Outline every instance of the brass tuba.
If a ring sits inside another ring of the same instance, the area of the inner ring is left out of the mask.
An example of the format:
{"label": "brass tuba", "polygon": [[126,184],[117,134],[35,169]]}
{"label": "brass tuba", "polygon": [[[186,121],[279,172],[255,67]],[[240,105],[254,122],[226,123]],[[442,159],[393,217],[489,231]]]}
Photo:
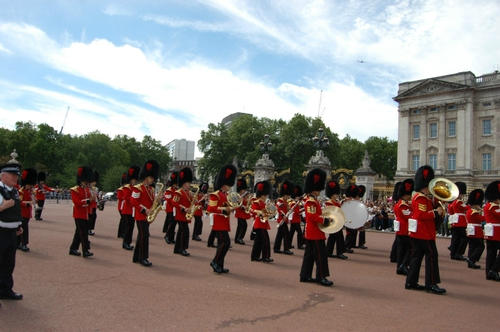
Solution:
{"label": "brass tuba", "polygon": [[155,184],[154,197],[153,203],[151,207],[147,216],[147,222],[149,223],[153,223],[162,208],[161,200],[163,196],[165,189],[164,190],[165,187],[163,183],[159,182]]}
{"label": "brass tuba", "polygon": [[430,181],[428,187],[429,191],[435,198],[441,202],[451,202],[458,198],[459,194],[459,189],[456,184],[449,180],[445,178],[435,178]]}

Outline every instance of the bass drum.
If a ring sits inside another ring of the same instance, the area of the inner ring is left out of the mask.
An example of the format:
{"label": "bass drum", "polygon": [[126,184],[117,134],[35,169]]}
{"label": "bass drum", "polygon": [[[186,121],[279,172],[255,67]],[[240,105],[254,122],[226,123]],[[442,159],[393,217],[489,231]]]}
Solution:
{"label": "bass drum", "polygon": [[345,217],[345,227],[352,229],[357,229],[365,225],[368,220],[368,210],[366,206],[360,201],[354,200],[348,200],[343,203],[341,207]]}

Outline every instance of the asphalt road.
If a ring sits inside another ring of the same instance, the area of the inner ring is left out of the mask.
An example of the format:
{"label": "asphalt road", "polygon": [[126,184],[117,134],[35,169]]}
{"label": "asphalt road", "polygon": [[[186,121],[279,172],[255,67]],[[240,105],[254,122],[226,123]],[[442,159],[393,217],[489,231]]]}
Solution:
{"label": "asphalt road", "polygon": [[[32,220],[30,226],[30,253],[18,252],[14,278],[16,291],[23,293],[23,301],[0,301],[0,331],[278,331],[493,331],[500,329],[500,283],[485,280],[485,270],[469,270],[464,262],[450,261],[447,248],[450,239],[437,239],[440,256],[441,285],[449,292],[442,296],[404,289],[404,277],[396,275],[394,264],[389,263],[388,255],[395,234],[367,232],[367,250],[358,250],[345,261],[329,258],[331,277],[335,284],[331,288],[298,282],[303,251],[295,249],[295,256],[273,254],[274,263],[250,262],[251,242],[247,231],[246,246],[233,245],[226,258],[226,266],[231,273],[220,275],[213,273],[209,264],[216,250],[205,246],[209,231],[208,220],[205,221],[201,242],[190,241],[190,258],[173,254],[173,246],[165,244],[161,232],[164,216],[163,212],[151,227],[150,256],[153,266],[148,268],[132,263],[132,252],[121,249],[121,241],[116,238],[118,219],[116,205],[108,203],[104,211],[98,211],[96,235],[90,238],[95,256],[88,259],[67,255],[74,230],[71,205],[67,203],[57,204],[48,202],[45,207],[42,222]],[[274,224],[270,235],[273,243],[276,228]],[[231,239],[237,226],[235,220],[232,224]],[[484,267],[484,253],[480,265]],[[423,283],[423,267],[420,282]]]}

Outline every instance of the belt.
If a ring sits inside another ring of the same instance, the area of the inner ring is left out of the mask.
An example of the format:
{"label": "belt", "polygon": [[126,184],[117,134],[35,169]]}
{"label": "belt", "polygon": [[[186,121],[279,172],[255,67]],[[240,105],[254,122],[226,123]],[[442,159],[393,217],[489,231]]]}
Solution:
{"label": "belt", "polygon": [[500,226],[500,224],[486,223],[486,225],[497,226],[497,227]]}
{"label": "belt", "polygon": [[227,218],[229,218],[229,216],[224,214],[218,213],[212,213],[210,214],[215,216],[216,215],[221,216]]}
{"label": "belt", "polygon": [[452,215],[462,216],[466,216],[466,214],[462,213],[455,213]]}
{"label": "belt", "polygon": [[481,224],[478,224],[468,223],[468,226],[481,227]]}
{"label": "belt", "polygon": [[23,223],[21,222],[6,222],[0,221],[0,226],[1,228],[5,228],[12,229],[17,228]]}

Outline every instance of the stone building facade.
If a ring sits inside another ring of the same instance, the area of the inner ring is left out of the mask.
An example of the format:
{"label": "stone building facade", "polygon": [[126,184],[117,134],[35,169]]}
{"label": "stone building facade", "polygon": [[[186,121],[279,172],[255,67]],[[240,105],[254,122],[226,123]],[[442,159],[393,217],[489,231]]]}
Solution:
{"label": "stone building facade", "polygon": [[465,72],[408,82],[400,83],[398,94],[394,99],[399,105],[398,154],[396,180],[413,177],[416,169],[425,164],[431,165],[435,170],[436,176],[445,177],[455,182],[460,181],[467,183],[468,189],[483,188],[490,182],[500,178],[500,72],[496,72],[477,77],[471,72]]}

